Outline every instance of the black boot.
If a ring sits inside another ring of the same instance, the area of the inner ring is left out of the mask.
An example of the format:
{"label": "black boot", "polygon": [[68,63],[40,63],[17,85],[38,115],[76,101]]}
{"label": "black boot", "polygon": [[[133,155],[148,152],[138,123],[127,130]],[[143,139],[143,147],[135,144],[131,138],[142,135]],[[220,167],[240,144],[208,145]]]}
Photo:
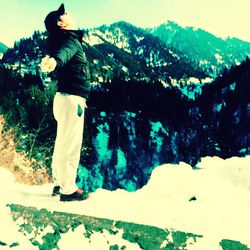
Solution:
{"label": "black boot", "polygon": [[89,194],[81,189],[77,189],[74,193],[68,195],[62,194],[60,196],[60,201],[81,201],[87,199],[89,196]]}
{"label": "black boot", "polygon": [[52,196],[57,196],[61,194],[60,191],[60,186],[54,186],[52,193]]}

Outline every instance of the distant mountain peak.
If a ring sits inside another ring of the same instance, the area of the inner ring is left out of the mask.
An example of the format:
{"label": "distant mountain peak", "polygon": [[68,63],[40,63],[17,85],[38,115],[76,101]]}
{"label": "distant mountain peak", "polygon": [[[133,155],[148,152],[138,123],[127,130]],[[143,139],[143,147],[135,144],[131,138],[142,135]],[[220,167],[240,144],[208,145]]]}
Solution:
{"label": "distant mountain peak", "polygon": [[165,26],[171,25],[180,27],[176,22],[171,20],[167,20],[167,21],[162,24],[163,25],[167,25]]}
{"label": "distant mountain peak", "polygon": [[8,47],[4,44],[0,42],[0,53],[5,53],[8,49]]}
{"label": "distant mountain peak", "polygon": [[233,65],[239,64],[240,62],[244,61],[249,54],[250,48],[250,42],[245,42],[237,38],[232,38],[224,39],[219,37],[200,28],[196,27],[186,26],[182,26],[173,21],[167,20],[166,22],[158,26],[151,29],[147,29],[149,33],[150,33],[157,37],[164,43],[168,46],[170,46],[185,55],[191,61],[195,64],[199,66],[207,73],[212,77],[214,77],[222,72],[225,67],[229,68]]}

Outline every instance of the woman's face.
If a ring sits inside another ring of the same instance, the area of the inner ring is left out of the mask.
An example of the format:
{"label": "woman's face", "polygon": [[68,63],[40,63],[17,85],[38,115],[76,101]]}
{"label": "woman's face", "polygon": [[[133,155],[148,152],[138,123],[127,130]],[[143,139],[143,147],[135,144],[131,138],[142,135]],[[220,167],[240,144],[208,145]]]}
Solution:
{"label": "woman's face", "polygon": [[73,17],[67,13],[66,13],[61,16],[60,17],[60,22],[59,20],[58,25],[62,28],[60,29],[65,29],[72,30],[76,29],[76,23]]}

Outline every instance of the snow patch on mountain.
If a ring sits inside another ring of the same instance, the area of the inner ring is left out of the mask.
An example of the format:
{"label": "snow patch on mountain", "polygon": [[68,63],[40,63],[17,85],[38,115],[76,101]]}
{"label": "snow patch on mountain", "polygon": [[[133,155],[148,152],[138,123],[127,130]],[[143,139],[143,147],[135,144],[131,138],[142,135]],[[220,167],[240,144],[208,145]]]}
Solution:
{"label": "snow patch on mountain", "polygon": [[98,31],[98,33],[97,34],[104,38],[107,41],[115,45],[119,48],[124,50],[129,53],[131,53],[131,51],[130,46],[128,41],[128,37],[124,34],[123,33],[121,29],[117,27],[118,28],[115,28],[114,32],[106,30],[105,32]]}
{"label": "snow patch on mountain", "polygon": [[170,49],[168,50],[171,55],[179,60],[180,58],[178,55],[171,50]]}
{"label": "snow patch on mountain", "polygon": [[83,41],[84,41],[91,46],[92,46],[104,43],[103,40],[99,39],[101,38],[99,37],[95,34],[100,34],[101,32],[100,33],[97,29],[97,31],[90,31],[88,35],[89,36],[85,36],[83,37]]}
{"label": "snow patch on mountain", "polygon": [[215,58],[216,58],[218,63],[220,64],[224,63],[224,62],[221,55],[217,54],[215,54]]}
{"label": "snow patch on mountain", "polygon": [[134,37],[138,44],[139,43],[146,37],[142,36],[140,37],[134,34]]}

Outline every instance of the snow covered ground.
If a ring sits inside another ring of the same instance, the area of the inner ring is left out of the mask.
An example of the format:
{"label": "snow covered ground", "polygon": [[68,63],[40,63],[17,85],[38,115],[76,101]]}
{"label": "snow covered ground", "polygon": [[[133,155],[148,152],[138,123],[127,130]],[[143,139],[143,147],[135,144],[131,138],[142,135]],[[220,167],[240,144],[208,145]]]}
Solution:
{"label": "snow covered ground", "polygon": [[[123,190],[109,191],[101,189],[92,194],[91,198],[85,201],[64,203],[50,196],[52,185],[28,186],[15,183],[13,175],[4,168],[0,168],[0,217],[1,225],[0,229],[1,241],[10,244],[18,240],[19,246],[14,249],[37,249],[22,234],[17,231],[17,225],[12,221],[10,211],[6,204],[12,203],[41,208],[46,208],[52,211],[58,211],[67,212],[149,225],[199,234],[205,237],[198,239],[196,244],[189,247],[189,250],[205,250],[210,249],[217,250],[222,249],[219,245],[220,239],[229,239],[239,241],[250,248],[250,155],[243,158],[235,157],[224,160],[217,157],[205,157],[199,162],[197,170],[193,170],[188,164],[182,163],[178,165],[167,164],[158,167],[153,171],[150,181],[140,190],[130,193]],[[82,230],[78,229],[73,232],[69,232],[59,241],[60,249],[66,249],[67,241],[71,242],[71,238],[81,238],[76,235]],[[94,242],[100,242],[100,236],[96,235],[92,242],[92,246],[83,249],[97,249]],[[126,249],[141,249],[135,246]],[[81,244],[91,244],[82,240]]]}

